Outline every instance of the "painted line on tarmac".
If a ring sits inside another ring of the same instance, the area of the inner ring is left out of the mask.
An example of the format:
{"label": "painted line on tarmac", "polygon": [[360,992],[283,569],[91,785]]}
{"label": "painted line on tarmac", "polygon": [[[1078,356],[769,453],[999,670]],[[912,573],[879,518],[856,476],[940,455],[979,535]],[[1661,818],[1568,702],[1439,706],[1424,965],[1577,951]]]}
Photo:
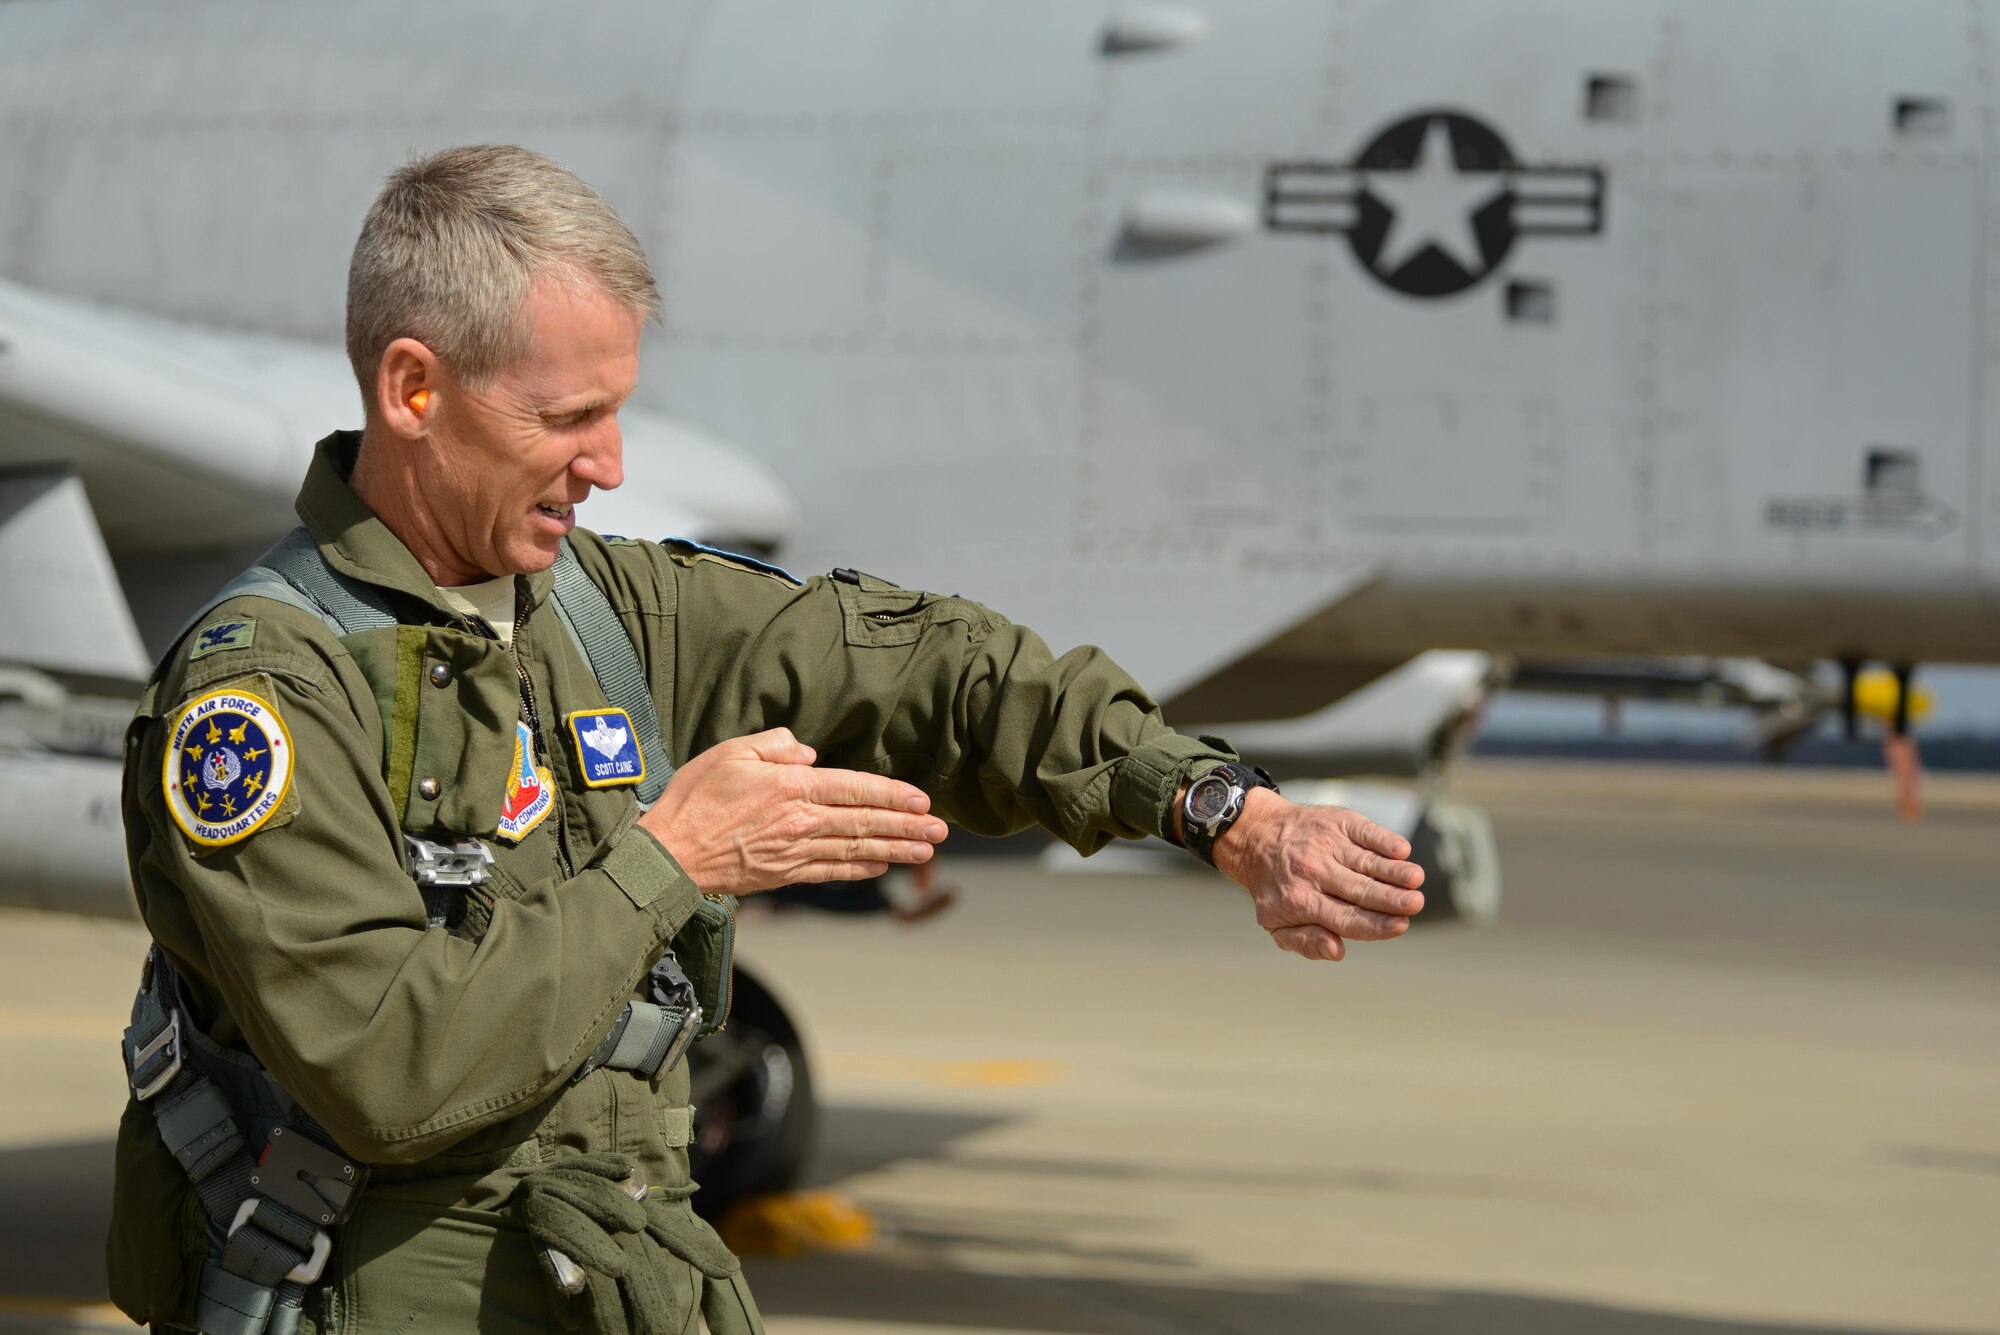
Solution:
{"label": "painted line on tarmac", "polygon": [[0,1036],[11,1037],[99,1040],[120,1037],[128,1022],[126,1018],[112,1015],[79,1013],[58,1013],[0,1009]]}
{"label": "painted line on tarmac", "polygon": [[877,1053],[836,1052],[825,1054],[820,1063],[829,1073],[845,1078],[894,1080],[961,1088],[1004,1088],[1054,1085],[1064,1082],[1069,1070],[1065,1062],[1038,1060],[950,1060]]}

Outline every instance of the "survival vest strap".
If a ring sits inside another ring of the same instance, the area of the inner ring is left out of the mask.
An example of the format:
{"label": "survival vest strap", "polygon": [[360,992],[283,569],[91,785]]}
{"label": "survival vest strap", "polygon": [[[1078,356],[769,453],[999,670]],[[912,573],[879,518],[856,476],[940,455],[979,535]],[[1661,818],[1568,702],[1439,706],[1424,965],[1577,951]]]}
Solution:
{"label": "survival vest strap", "polygon": [[[553,573],[552,602],[570,638],[595,675],[606,698],[630,717],[648,774],[636,788],[642,810],[656,801],[673,769],[661,740],[657,714],[636,648],[599,586],[584,572],[565,537]],[[209,607],[240,594],[273,598],[315,614],[340,637],[399,624],[376,590],[333,569],[307,530],[297,527],[218,594]],[[648,979],[651,1001],[629,1002],[606,1038],[571,1078],[576,1082],[600,1067],[632,1071],[650,1079],[679,1060],[698,1035],[704,1016],[693,986],[669,948]],[[467,838],[447,846],[405,832],[406,858],[434,923],[442,923],[451,893],[484,883],[494,859],[482,841]]]}
{"label": "survival vest strap", "polygon": [[[150,1110],[162,1140],[186,1172],[211,1220],[211,1255],[200,1272],[195,1325],[205,1335],[296,1335],[307,1287],[320,1279],[331,1250],[331,1232],[358,1204],[368,1170],[330,1148],[332,1140],[253,1058],[224,1049],[201,1033],[182,1001],[178,978],[157,945],[150,952],[122,1047],[133,1096]],[[658,716],[637,651],[602,590],[586,575],[565,539],[553,575],[552,597],[559,619],[612,705],[625,710],[648,765],[636,794],[643,810],[657,800],[673,770],[660,737]],[[237,596],[261,596],[311,613],[340,637],[399,624],[378,591],[331,568],[307,531],[298,527],[210,599],[180,630],[176,642],[217,605]],[[649,975],[650,1001],[632,1002],[572,1079],[605,1066],[650,1077],[678,1061],[701,1029],[703,1014],[693,986],[669,949]],[[494,859],[476,838],[445,846],[405,833],[407,863],[436,923],[440,894],[484,883]],[[288,1110],[255,1160],[229,1095],[210,1074],[225,1074],[232,1091],[263,1108]]]}
{"label": "survival vest strap", "polygon": [[[629,717],[648,772],[635,790],[642,809],[652,806],[663,790],[673,770],[661,741],[658,715],[637,650],[602,590],[582,568],[565,537],[553,573],[552,600],[560,622],[594,674],[606,699]],[[219,603],[240,595],[260,596],[283,602],[316,616],[339,636],[398,625],[378,590],[347,577],[328,564],[309,532],[299,526],[228,584],[189,623],[188,628]]]}
{"label": "survival vest strap", "polygon": [[[249,1082],[261,1106],[293,1109],[285,1124],[272,1128],[268,1145],[255,1160],[228,1096],[203,1068],[231,1057],[207,1039],[186,1016],[177,977],[157,946],[149,954],[122,1050],[134,1096],[150,1109],[160,1135],[194,1185],[211,1225],[211,1255],[201,1272],[194,1320],[204,1335],[293,1335],[299,1328],[306,1288],[320,1278],[331,1250],[331,1229],[349,1217],[367,1177],[366,1168],[329,1148],[330,1138],[252,1061],[238,1061],[231,1069],[231,1082]],[[196,1047],[214,1049],[198,1059]]]}

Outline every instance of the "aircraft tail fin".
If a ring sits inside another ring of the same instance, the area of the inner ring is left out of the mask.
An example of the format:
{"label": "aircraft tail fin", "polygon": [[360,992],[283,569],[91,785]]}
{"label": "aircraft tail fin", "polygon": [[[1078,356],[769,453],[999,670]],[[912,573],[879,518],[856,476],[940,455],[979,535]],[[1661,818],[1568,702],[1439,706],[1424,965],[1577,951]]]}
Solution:
{"label": "aircraft tail fin", "polygon": [[60,677],[79,677],[135,684],[147,678],[152,666],[80,479],[64,468],[0,471],[0,611],[0,663],[33,668]]}

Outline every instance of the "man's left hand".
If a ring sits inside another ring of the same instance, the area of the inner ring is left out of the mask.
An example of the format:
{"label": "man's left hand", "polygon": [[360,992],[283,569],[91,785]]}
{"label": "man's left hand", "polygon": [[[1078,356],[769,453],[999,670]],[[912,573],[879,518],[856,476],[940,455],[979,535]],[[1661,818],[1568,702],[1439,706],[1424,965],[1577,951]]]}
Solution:
{"label": "man's left hand", "polygon": [[1409,841],[1355,812],[1340,807],[1298,806],[1269,790],[1250,791],[1242,817],[1213,846],[1216,868],[1249,890],[1259,922],[1282,948],[1312,959],[1339,961],[1345,954],[1344,940],[1386,940],[1400,935],[1409,928],[1409,916],[1423,909],[1423,870],[1409,861]]}

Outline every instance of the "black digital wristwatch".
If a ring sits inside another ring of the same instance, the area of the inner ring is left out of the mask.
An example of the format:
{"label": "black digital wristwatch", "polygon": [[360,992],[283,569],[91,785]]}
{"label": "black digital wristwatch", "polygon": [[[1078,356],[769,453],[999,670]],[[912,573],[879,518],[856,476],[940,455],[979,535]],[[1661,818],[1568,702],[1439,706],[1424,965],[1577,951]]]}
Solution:
{"label": "black digital wristwatch", "polygon": [[1263,769],[1226,761],[1190,783],[1181,799],[1180,810],[1183,842],[1188,851],[1210,866],[1214,865],[1213,844],[1234,825],[1244,810],[1248,792],[1259,787],[1278,792],[1278,786]]}

